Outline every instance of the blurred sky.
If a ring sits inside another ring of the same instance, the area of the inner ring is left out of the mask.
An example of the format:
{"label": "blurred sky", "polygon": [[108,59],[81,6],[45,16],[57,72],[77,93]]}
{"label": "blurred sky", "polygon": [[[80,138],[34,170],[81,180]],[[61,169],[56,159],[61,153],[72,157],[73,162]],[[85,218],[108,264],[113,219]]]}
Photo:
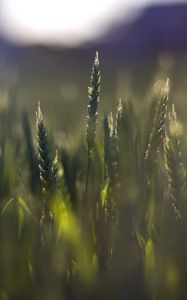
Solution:
{"label": "blurred sky", "polygon": [[187,3],[187,1],[173,0],[103,0],[96,0],[92,1],[84,0],[34,0],[30,1],[26,0],[1,0],[0,5],[0,34],[14,42],[21,43],[38,43],[50,45],[51,44],[67,46],[76,46],[87,41],[93,40],[101,36],[110,28],[115,25],[118,24],[131,21],[139,15],[144,8],[150,5],[178,3]]}

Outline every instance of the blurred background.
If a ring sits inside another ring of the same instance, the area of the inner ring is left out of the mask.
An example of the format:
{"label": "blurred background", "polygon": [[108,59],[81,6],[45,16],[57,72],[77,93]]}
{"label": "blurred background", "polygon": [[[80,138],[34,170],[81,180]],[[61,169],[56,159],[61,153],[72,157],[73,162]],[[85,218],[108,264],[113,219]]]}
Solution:
{"label": "blurred background", "polygon": [[141,114],[141,107],[148,99],[148,94],[153,85],[156,90],[168,76],[171,80],[172,98],[177,104],[179,115],[183,122],[187,124],[187,120],[185,115],[187,88],[187,1],[151,0],[107,0],[90,2],[85,0],[71,0],[67,1],[59,0],[34,0],[30,1],[18,0],[1,0],[0,5],[0,88],[1,106],[6,105],[7,90],[13,92],[17,103],[14,107],[26,106],[30,111],[30,115],[34,121],[37,101],[40,100],[44,112],[54,129],[75,134],[85,125],[83,121],[86,113],[87,89],[89,82],[91,67],[96,50],[98,50],[101,62],[102,79],[101,102],[101,111],[107,112],[115,107],[118,97],[126,98],[131,97],[137,103],[136,107]]}

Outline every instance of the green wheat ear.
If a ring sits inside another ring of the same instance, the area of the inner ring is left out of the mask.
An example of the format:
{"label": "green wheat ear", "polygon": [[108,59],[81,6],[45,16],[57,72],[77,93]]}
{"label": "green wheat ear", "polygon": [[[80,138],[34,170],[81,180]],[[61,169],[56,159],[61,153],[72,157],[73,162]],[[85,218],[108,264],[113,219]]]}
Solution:
{"label": "green wheat ear", "polygon": [[134,108],[131,101],[130,100],[126,100],[123,104],[121,97],[118,102],[116,114],[116,132],[119,138],[120,138],[133,139],[133,126],[137,125],[136,124],[134,109]]}
{"label": "green wheat ear", "polygon": [[91,77],[90,85],[88,89],[88,95],[87,118],[86,137],[88,152],[89,154],[92,150],[94,145],[95,140],[96,130],[97,117],[98,113],[97,111],[99,102],[100,82],[100,71],[98,53],[97,51],[96,54],[92,70]]}
{"label": "green wheat ear", "polygon": [[177,217],[181,217],[181,210],[183,202],[183,197],[185,189],[185,172],[184,167],[182,162],[182,158],[180,146],[180,140],[178,128],[177,114],[176,113],[174,103],[172,106],[172,111],[169,115],[169,132],[164,141],[164,145],[165,163],[168,176],[168,180],[170,196],[172,201],[172,207]]}
{"label": "green wheat ear", "polygon": [[54,173],[53,167],[53,163],[51,157],[50,151],[49,149],[49,145],[46,127],[44,121],[40,106],[40,104],[38,101],[38,109],[36,115],[37,136],[38,144],[38,158],[39,166],[40,178],[42,186],[42,190],[44,194],[51,195],[54,191],[55,193],[56,183],[56,177]]}
{"label": "green wheat ear", "polygon": [[122,100],[123,99],[119,98],[118,105],[117,104],[116,119],[116,133],[118,137],[119,137],[122,125],[124,124],[122,124],[123,112],[124,111],[123,108]]}
{"label": "green wheat ear", "polygon": [[169,80],[167,80],[166,83],[165,87],[162,89],[160,99],[159,97],[158,103],[156,106],[154,116],[152,130],[150,134],[149,140],[146,151],[145,152],[145,164],[148,169],[151,170],[153,166],[156,159],[156,155],[159,148],[162,144],[163,140],[165,136],[165,121],[166,117],[168,100],[169,88]]}
{"label": "green wheat ear", "polygon": [[95,141],[96,129],[98,110],[99,101],[100,85],[100,78],[101,80],[100,71],[99,60],[98,56],[98,52],[96,52],[94,63],[92,69],[90,85],[88,89],[88,95],[87,116],[86,137],[87,147],[88,161],[87,166],[87,170],[85,188],[85,198],[87,198],[87,194],[89,178],[90,169],[91,155],[94,145]]}
{"label": "green wheat ear", "polygon": [[56,190],[60,191],[62,187],[62,176],[63,172],[62,167],[60,163],[60,160],[58,150],[56,150],[55,156],[53,161],[52,164],[52,170],[55,181],[55,186]]}
{"label": "green wheat ear", "polygon": [[108,177],[110,178],[110,185],[113,189],[113,187],[118,187],[119,185],[119,177],[118,152],[118,141],[117,132],[112,112],[108,115],[110,116],[105,116],[104,121],[103,127],[104,129],[104,152],[105,174],[105,180],[107,176]]}
{"label": "green wheat ear", "polygon": [[108,176],[110,172],[111,153],[110,152],[110,132],[108,116],[106,115],[105,115],[103,123],[104,139],[104,178],[105,180]]}

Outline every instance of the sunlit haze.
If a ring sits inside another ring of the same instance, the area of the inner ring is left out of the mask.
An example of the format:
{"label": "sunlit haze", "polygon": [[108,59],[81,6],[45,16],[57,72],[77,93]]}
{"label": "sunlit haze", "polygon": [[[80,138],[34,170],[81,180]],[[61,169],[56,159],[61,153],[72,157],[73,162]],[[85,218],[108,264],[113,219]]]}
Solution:
{"label": "sunlit haze", "polygon": [[96,0],[92,2],[85,0],[70,0],[66,1],[60,0],[34,0],[30,1],[20,0],[1,0],[0,9],[0,22],[1,34],[14,41],[24,43],[32,43],[57,44],[61,45],[74,46],[95,38],[102,35],[110,26],[116,23],[120,23],[122,20],[127,21],[131,20],[141,9],[147,5],[154,3],[170,3],[176,1],[166,1],[162,0],[158,1],[144,0],[129,1],[123,0]]}

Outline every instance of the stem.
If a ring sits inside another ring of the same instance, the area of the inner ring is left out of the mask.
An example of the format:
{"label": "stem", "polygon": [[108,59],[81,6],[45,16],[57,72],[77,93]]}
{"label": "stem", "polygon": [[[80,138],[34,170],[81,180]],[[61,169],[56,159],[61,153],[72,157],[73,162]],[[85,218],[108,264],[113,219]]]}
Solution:
{"label": "stem", "polygon": [[89,149],[88,153],[87,168],[86,176],[85,187],[85,203],[87,203],[87,196],[88,192],[89,180],[90,171],[91,159],[91,152]]}

